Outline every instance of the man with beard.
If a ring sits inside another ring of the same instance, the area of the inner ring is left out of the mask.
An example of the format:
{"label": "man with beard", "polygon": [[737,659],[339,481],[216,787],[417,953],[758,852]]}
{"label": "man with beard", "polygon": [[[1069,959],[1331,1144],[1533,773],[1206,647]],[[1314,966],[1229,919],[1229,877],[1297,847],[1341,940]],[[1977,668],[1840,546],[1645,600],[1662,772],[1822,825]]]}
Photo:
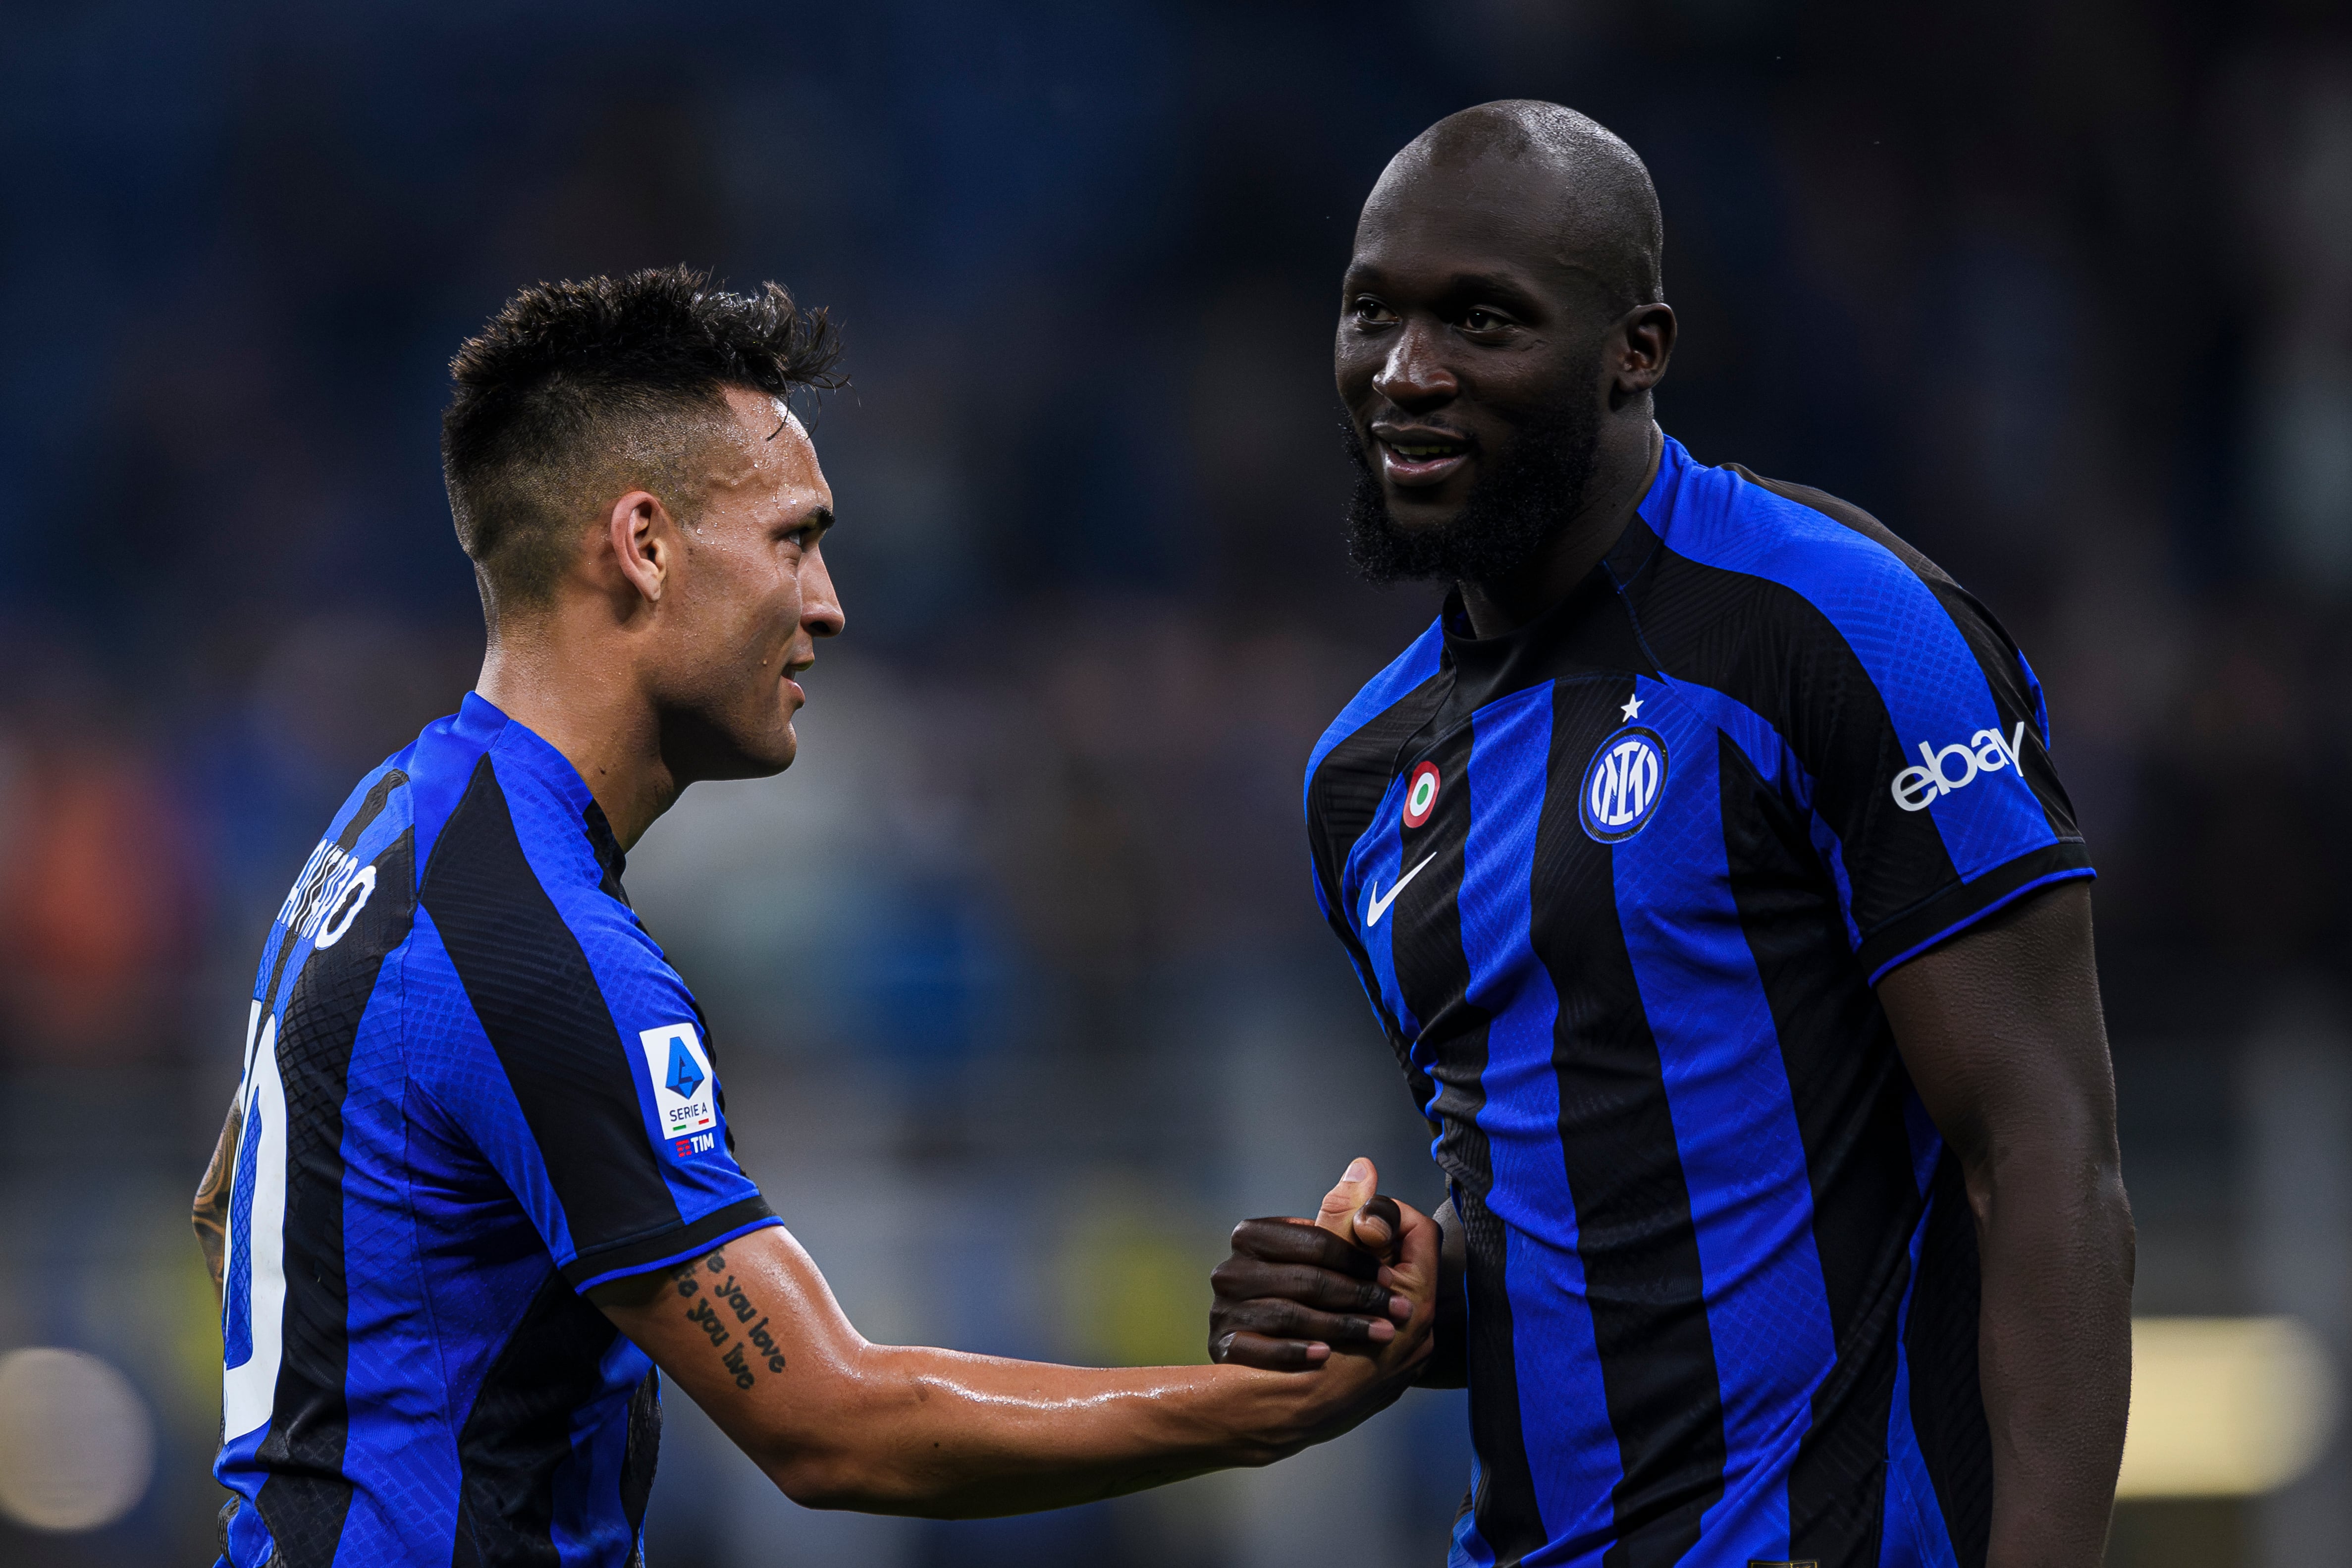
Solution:
{"label": "man with beard", "polygon": [[[2086,852],[2051,762],[2043,697],[2021,653],[1981,605],[1870,515],[1821,492],[1698,462],[1654,423],[1653,398],[1676,339],[1661,285],[1662,222],[1646,169],[1613,134],[1559,105],[1504,101],[1443,120],[1391,163],[1361,214],[1334,353],[1361,479],[1352,507],[1353,554],[1371,578],[1452,581],[1439,619],[1349,704],[1311,753],[1306,795],[1317,893],[1395,1048],[1450,1189],[1441,1217],[1464,1284],[1433,1363],[1468,1381],[1476,1468],[1454,1537],[1454,1563],[2094,1565],[2101,1560],[2127,1408],[2132,1241],[2093,956]],[[1216,1279],[1212,1353],[1260,1366],[1300,1365],[1314,1347],[1380,1337],[1385,1296],[1331,1230],[1270,1219],[1244,1224]],[[1390,1226],[1365,1208],[1354,1234],[1377,1247]]]}

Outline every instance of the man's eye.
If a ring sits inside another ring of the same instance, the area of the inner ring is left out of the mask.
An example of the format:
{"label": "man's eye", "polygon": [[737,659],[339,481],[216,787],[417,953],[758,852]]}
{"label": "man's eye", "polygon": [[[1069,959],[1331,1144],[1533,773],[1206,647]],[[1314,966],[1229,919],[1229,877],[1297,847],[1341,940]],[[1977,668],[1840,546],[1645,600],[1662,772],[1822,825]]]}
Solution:
{"label": "man's eye", "polygon": [[1360,323],[1373,324],[1384,322],[1393,319],[1391,312],[1378,300],[1363,297],[1353,302],[1352,313]]}
{"label": "man's eye", "polygon": [[1469,311],[1462,321],[1465,330],[1474,332],[1481,332],[1497,330],[1508,324],[1504,318],[1489,310],[1481,309]]}

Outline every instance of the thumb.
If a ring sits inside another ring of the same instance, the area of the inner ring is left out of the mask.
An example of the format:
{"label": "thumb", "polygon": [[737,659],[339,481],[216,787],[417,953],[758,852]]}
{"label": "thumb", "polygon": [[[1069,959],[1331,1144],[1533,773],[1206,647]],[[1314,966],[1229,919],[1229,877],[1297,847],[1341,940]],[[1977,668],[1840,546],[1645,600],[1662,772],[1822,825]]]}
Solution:
{"label": "thumb", "polygon": [[1354,1242],[1353,1215],[1378,1193],[1377,1169],[1370,1159],[1359,1156],[1351,1162],[1339,1182],[1323,1199],[1314,1224],[1350,1242]]}

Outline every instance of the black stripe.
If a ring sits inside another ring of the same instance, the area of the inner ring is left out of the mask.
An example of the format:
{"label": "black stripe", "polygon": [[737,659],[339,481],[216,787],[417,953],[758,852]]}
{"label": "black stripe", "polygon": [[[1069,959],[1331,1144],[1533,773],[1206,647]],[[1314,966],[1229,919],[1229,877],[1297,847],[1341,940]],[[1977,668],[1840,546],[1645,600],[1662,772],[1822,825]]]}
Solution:
{"label": "black stripe", "polygon": [[[1516,1360],[1513,1315],[1507,1289],[1506,1230],[1503,1223],[1465,1181],[1455,1185],[1454,1200],[1465,1225],[1466,1250],[1466,1323],[1470,1424],[1479,1469],[1470,1502],[1480,1535],[1495,1553],[1497,1568],[1515,1568],[1524,1556],[1547,1543],[1526,1448]],[[1486,1136],[1473,1126],[1459,1142],[1456,1157],[1481,1172],[1490,1191],[1492,1179]]]}
{"label": "black stripe", "polygon": [[[452,1555],[454,1568],[559,1568],[559,1556],[551,1537],[557,1470],[572,1458],[572,1430],[579,1412],[602,1392],[602,1362],[618,1332],[603,1314],[551,1273],[515,1325],[480,1386],[457,1436],[461,1473],[460,1507]],[[624,1478],[642,1472],[649,1486],[653,1457],[634,1452],[642,1430],[633,1418]],[[657,1443],[657,1422],[648,1435]]]}
{"label": "black stripe", "polygon": [[2037,796],[2053,834],[2063,840],[2079,836],[2073,807],[2050,760],[2036,718],[2036,708],[2026,684],[2021,651],[1990,610],[1928,558],[1862,508],[1809,487],[1762,478],[1736,464],[1729,467],[1743,479],[1779,496],[1811,510],[1875,542],[1906,564],[1933,594],[1967,642],[1992,693],[2007,735],[2020,719],[2028,721],[2021,759],[2027,782]]}
{"label": "black stripe", "polygon": [[625,858],[599,804],[592,799],[583,813],[583,827],[600,868],[600,889],[627,908],[630,903],[621,880],[625,868]]}
{"label": "black stripe", "polygon": [[1475,1121],[1486,1100],[1484,1083],[1491,1015],[1466,998],[1470,972],[1460,923],[1460,895],[1471,814],[1468,763],[1474,738],[1471,725],[1461,723],[1396,769],[1408,773],[1425,757],[1438,767],[1442,783],[1430,816],[1419,828],[1402,828],[1401,871],[1431,856],[1429,866],[1390,908],[1392,957],[1400,988],[1422,1025],[1421,1037],[1433,1058],[1434,1093],[1428,1110],[1440,1128],[1435,1156],[1454,1184],[1467,1247],[1466,1329],[1472,1436],[1480,1465],[1474,1503],[1477,1529],[1504,1568],[1548,1542],[1526,1449],[1507,1271],[1506,1227],[1486,1205],[1494,1182],[1488,1139]]}
{"label": "black stripe", "polygon": [[1885,1496],[1885,1436],[1896,1368],[1895,1336],[1903,1292],[1909,1278],[1908,1242],[1919,1208],[1904,1118],[1906,1082],[1887,1020],[1858,963],[1846,956],[1846,936],[1835,893],[1799,814],[1762,780],[1740,749],[1725,735],[1717,741],[1725,841],[1732,895],[1774,1023],[1806,1162],[1813,1211],[1813,1230],[1838,1360],[1813,1396],[1809,1430],[1795,1457],[1789,1482],[1791,1557],[1837,1568],[1877,1563]]}
{"label": "black stripe", "polygon": [[510,1085],[540,1152],[580,1257],[677,1237],[683,1223],[646,1132],[627,1050],[580,945],[525,858],[490,757],[485,753],[441,833],[423,880],[421,898]]}
{"label": "black stripe", "polygon": [[1957,1157],[1947,1148],[1934,1173],[1917,1284],[1913,1293],[1906,1342],[1910,1377],[1910,1415],[1959,1568],[1982,1568],[1988,1553],[1993,1484],[1991,1447],[1979,1382],[1979,1354],[1980,1280],[1974,1218]]}
{"label": "black stripe", "polygon": [[1697,1542],[1704,1510],[1722,1495],[1725,1446],[1718,1380],[1690,1200],[1663,1081],[1663,1065],[1643,1009],[1617,912],[1611,849],[1584,834],[1577,810],[1577,783],[1595,745],[1619,724],[1622,680],[1576,679],[1555,684],[1548,790],[1534,849],[1532,943],[1559,997],[1553,1047],[1562,1157],[1578,1218],[1579,1242],[1608,1409],[1623,1471],[1612,1496],[1617,1538],[1602,1559],[1609,1568],[1644,1568],[1675,1562]]}
{"label": "black stripe", "polygon": [[1812,807],[1843,841],[1855,921],[1865,934],[1922,896],[1958,882],[1958,874],[1930,814],[1904,812],[1888,794],[1892,780],[1911,763],[1876,685],[1833,623],[1801,594],[1763,578],[1707,565],[1661,545],[1630,591],[1646,644],[1666,672],[1727,694],[1759,715],[1783,737],[1815,783]]}
{"label": "black stripe", "polygon": [[2079,838],[2045,846],[1999,866],[1972,882],[1948,887],[1923,902],[1889,919],[1868,935],[1856,953],[1864,974],[1873,973],[1890,961],[1956,931],[1955,928],[1997,905],[2038,879],[2085,871],[2091,867],[2086,847]]}
{"label": "black stripe", "polygon": [[[649,1371],[632,1397],[629,1409],[626,1447],[619,1487],[624,1514],[634,1538],[640,1536],[657,1464],[662,1422],[658,1371]],[[632,1563],[642,1562],[640,1556],[632,1556]]]}
{"label": "black stripe", "polygon": [[407,936],[413,920],[413,829],[407,829],[376,858],[374,886],[335,945],[312,952],[297,977],[280,1017],[275,1048],[287,1108],[283,1345],[270,1424],[256,1460],[268,1473],[257,1504],[277,1545],[272,1561],[288,1568],[326,1568],[335,1558],[352,1494],[341,1467],[349,1431],[345,1387],[349,1359],[343,1221],[343,1109],[354,1043],[386,954]]}
{"label": "black stripe", "polygon": [[583,1253],[562,1268],[566,1280],[575,1285],[604,1275],[642,1271],[672,1258],[698,1257],[720,1242],[730,1231],[772,1216],[772,1210],[758,1194],[709,1213],[690,1225],[667,1229],[654,1235]]}

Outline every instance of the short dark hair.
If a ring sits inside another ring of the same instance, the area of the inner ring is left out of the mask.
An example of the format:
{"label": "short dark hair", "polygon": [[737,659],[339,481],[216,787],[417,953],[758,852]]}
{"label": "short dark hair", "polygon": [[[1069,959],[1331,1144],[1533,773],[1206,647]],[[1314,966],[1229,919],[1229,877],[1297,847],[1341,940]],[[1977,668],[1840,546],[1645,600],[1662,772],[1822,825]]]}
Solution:
{"label": "short dark hair", "polygon": [[824,311],[803,312],[785,288],[771,280],[751,295],[714,289],[709,271],[677,267],[530,287],[517,294],[450,362],[455,392],[443,417],[443,467],[457,536],[482,580],[486,611],[547,600],[599,500],[635,485],[652,490],[687,521],[696,502],[700,467],[693,461],[728,416],[725,390],[733,385],[786,397],[795,386],[824,390],[841,385],[838,337]]}

